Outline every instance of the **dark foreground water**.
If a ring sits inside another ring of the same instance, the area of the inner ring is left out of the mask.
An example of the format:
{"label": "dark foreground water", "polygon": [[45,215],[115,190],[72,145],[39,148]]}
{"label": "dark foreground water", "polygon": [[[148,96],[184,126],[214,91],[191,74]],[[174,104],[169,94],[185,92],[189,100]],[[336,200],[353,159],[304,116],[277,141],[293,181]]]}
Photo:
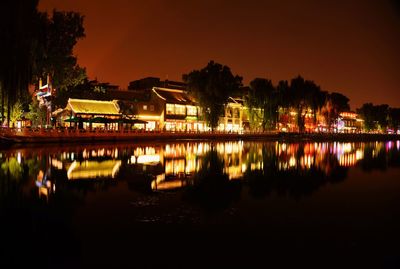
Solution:
{"label": "dark foreground water", "polygon": [[259,268],[305,267],[330,268],[400,268],[400,141],[368,143],[317,143],[239,142],[203,143],[191,142],[141,144],[111,144],[80,146],[44,146],[4,149],[0,151],[0,231],[1,235],[0,268],[118,268],[150,268],[154,267],[175,268],[224,268],[228,267]]}

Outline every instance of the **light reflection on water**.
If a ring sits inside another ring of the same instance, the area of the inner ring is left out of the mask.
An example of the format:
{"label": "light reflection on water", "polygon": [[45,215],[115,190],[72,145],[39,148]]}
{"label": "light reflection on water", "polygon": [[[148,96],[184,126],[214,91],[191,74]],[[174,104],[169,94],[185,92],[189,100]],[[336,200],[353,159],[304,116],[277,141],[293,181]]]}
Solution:
{"label": "light reflection on water", "polygon": [[[146,175],[148,188],[154,191],[172,190],[195,184],[195,178],[201,169],[211,169],[204,166],[205,157],[212,152],[216,153],[222,164],[221,174],[226,175],[231,180],[247,181],[255,176],[267,178],[283,177],[289,173],[294,176],[301,176],[308,172],[310,177],[329,177],[339,171],[342,178],[336,178],[332,180],[345,180],[347,167],[360,166],[366,169],[373,167],[368,163],[379,163],[381,169],[393,163],[399,163],[398,154],[400,141],[361,143],[338,142],[328,143],[292,143],[270,142],[266,143],[237,141],[239,142],[187,142],[167,144],[147,145],[108,145],[68,147],[50,147],[46,149],[31,149],[27,148],[4,150],[1,154],[1,176],[24,182],[34,182],[40,196],[47,196],[55,193],[58,180],[76,181],[85,180],[135,180],[135,175],[141,176]],[[128,174],[130,178],[124,178],[123,174]]]}
{"label": "light reflection on water", "polygon": [[[322,263],[337,261],[340,265],[347,264],[336,253],[361,253],[363,257],[375,257],[379,268],[382,260],[397,261],[400,217],[398,213],[399,204],[400,146],[399,141],[360,143],[319,143],[241,142],[194,142],[142,144],[89,145],[57,147],[11,148],[0,151],[0,229],[5,248],[0,248],[0,268],[25,268],[34,264],[42,267],[42,260],[51,268],[89,268],[99,266],[130,268],[173,266],[199,263],[202,269],[215,262],[216,255],[207,256],[204,252],[221,253],[220,266],[235,265],[240,261],[247,265],[252,261],[257,269],[260,261],[266,267],[279,254],[285,257],[277,262],[290,261],[286,255],[297,253],[321,257]],[[358,268],[360,264],[370,265],[370,261],[354,258]],[[169,242],[179,242],[179,256]],[[157,260],[153,256],[156,249],[161,258]],[[328,252],[336,256],[323,259]],[[41,250],[40,258],[34,250]],[[297,267],[299,260],[293,259]]]}

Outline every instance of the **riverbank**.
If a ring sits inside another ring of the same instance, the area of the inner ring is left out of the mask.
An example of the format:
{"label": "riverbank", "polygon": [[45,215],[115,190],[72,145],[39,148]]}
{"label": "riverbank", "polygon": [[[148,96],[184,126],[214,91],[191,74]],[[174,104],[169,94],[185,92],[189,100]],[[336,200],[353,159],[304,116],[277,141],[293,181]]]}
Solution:
{"label": "riverbank", "polygon": [[176,140],[257,140],[298,142],[305,141],[316,141],[320,142],[325,141],[338,141],[342,142],[347,141],[375,141],[400,140],[400,135],[394,134],[368,134],[366,133],[354,134],[334,133],[336,134],[318,133],[303,133],[305,134],[293,133],[261,132],[229,133],[230,132],[166,132],[144,131],[140,132],[130,131],[112,131],[94,132],[79,130],[60,131],[60,130],[51,129],[49,130],[42,130],[34,132],[30,130],[3,130],[1,134],[1,144],[14,144],[18,143],[22,144],[43,143],[82,143],[138,141],[152,141],[163,140],[161,141]]}

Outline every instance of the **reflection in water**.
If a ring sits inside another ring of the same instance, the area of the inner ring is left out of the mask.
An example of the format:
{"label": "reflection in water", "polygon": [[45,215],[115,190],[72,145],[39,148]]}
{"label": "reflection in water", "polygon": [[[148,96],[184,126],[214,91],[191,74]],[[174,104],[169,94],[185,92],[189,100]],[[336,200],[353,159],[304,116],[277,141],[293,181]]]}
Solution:
{"label": "reflection in water", "polygon": [[[27,192],[31,181],[39,190],[39,196],[48,196],[55,193],[61,181],[91,179],[93,184],[100,179],[114,179],[118,181],[127,181],[131,189],[139,188],[146,192],[157,191],[176,190],[186,186],[197,186],[208,177],[238,181],[242,184],[249,184],[252,194],[258,196],[274,191],[296,197],[312,193],[324,184],[345,180],[348,167],[359,166],[366,171],[376,169],[383,170],[390,166],[399,166],[399,141],[364,143],[314,143],[244,142],[232,142],[210,143],[205,142],[193,143],[182,143],[136,146],[127,145],[93,146],[85,146],[73,148],[50,149],[37,154],[28,149],[10,150],[1,152],[1,187],[9,181],[19,185]],[[63,186],[69,185],[63,182]]]}
{"label": "reflection in water", "polygon": [[79,179],[105,178],[115,178],[116,175],[121,165],[121,161],[119,160],[90,161],[86,160],[81,162],[75,160],[69,167],[67,171],[67,175],[68,179],[72,180]]}
{"label": "reflection in water", "polygon": [[[155,231],[150,224],[151,232],[144,233],[142,240],[138,240],[143,231],[143,222],[176,223],[195,223],[203,211],[219,214],[210,214],[215,222],[230,223],[237,216],[236,226],[232,228],[237,235],[241,222],[253,224],[272,222],[270,228],[255,229],[256,233],[266,233],[266,238],[286,224],[296,227],[288,237],[301,235],[296,229],[300,229],[307,238],[313,234],[308,229],[308,225],[325,223],[320,234],[327,237],[329,228],[345,223],[333,237],[346,231],[341,238],[346,251],[351,252],[353,241],[365,235],[350,236],[376,223],[386,226],[378,231],[395,231],[386,228],[396,213],[389,208],[390,219],[385,217],[384,206],[376,207],[380,190],[370,196],[358,196],[341,203],[342,195],[346,196],[347,188],[335,201],[340,208],[354,203],[367,205],[343,210],[315,195],[316,200],[304,199],[305,203],[299,203],[295,200],[317,193],[323,186],[344,182],[353,166],[365,172],[400,167],[400,141],[366,143],[313,143],[247,142],[193,142],[147,145],[95,145],[60,147],[11,149],[0,151],[0,230],[6,231],[5,243],[6,249],[0,249],[0,267],[9,268],[13,266],[1,266],[2,252],[12,257],[13,262],[35,261],[37,257],[33,249],[43,249],[51,259],[46,260],[53,268],[60,264],[75,268],[79,258],[81,240],[93,247],[106,236],[107,245],[116,245],[114,240],[116,232],[122,238],[129,237],[141,247],[149,240],[152,249],[154,242],[146,238],[154,233],[154,237],[172,235],[156,243],[174,241],[173,233]],[[282,240],[287,232],[283,231],[274,242],[283,242],[284,249],[291,244],[291,240]],[[362,211],[368,212],[352,225],[348,226],[350,216],[356,216]],[[377,236],[369,246],[385,246]],[[239,245],[228,240],[225,247]],[[20,250],[23,246],[27,249],[21,251],[26,259],[20,259]],[[378,234],[391,239],[394,234]],[[290,209],[290,218],[284,217]],[[263,207],[256,207],[261,200]],[[79,227],[90,227],[86,231]],[[120,253],[110,257],[121,257]],[[306,203],[306,210],[300,211]],[[93,195],[106,193],[111,195]],[[132,228],[132,223],[139,225]],[[347,241],[349,235],[352,241]]]}

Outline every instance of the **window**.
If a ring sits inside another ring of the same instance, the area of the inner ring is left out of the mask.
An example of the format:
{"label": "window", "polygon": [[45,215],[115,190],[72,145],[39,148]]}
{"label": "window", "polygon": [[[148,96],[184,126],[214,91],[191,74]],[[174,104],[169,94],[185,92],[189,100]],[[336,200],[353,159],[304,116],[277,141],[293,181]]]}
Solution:
{"label": "window", "polygon": [[143,110],[147,110],[147,105],[143,105]]}
{"label": "window", "polygon": [[187,106],[187,115],[190,116],[197,116],[197,110],[195,106]]}
{"label": "window", "polygon": [[150,111],[154,111],[155,109],[154,105],[150,105]]}
{"label": "window", "polygon": [[236,108],[234,109],[233,110],[233,118],[239,118],[240,114],[239,110],[240,109]]}
{"label": "window", "polygon": [[226,112],[226,117],[231,118],[232,116],[232,109],[230,108],[228,108]]}
{"label": "window", "polygon": [[184,105],[175,105],[175,114],[178,115],[184,115],[186,114],[186,110]]}
{"label": "window", "polygon": [[174,114],[174,105],[172,104],[166,104],[166,114],[169,115]]}

